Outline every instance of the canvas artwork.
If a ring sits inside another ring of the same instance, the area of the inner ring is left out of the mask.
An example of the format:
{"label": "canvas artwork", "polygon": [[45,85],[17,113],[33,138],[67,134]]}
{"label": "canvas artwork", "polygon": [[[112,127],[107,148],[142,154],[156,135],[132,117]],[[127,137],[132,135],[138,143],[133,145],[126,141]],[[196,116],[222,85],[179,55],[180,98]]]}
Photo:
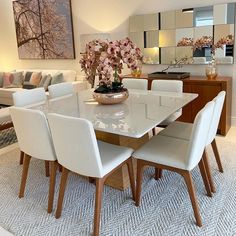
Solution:
{"label": "canvas artwork", "polygon": [[13,7],[16,31],[19,59],[74,59],[75,57],[73,33],[72,17],[71,12],[71,0],[19,0],[13,2]]}

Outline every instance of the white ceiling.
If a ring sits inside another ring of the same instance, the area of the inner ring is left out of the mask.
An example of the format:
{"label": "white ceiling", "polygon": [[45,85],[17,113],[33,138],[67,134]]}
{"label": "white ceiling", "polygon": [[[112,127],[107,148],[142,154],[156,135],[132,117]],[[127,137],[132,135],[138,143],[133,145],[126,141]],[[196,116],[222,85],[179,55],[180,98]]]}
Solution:
{"label": "white ceiling", "polygon": [[191,7],[195,7],[211,5],[219,4],[224,3],[232,2],[236,2],[236,0],[228,1],[230,0],[145,0],[141,1],[138,2],[141,2],[137,8],[135,14],[151,13],[165,11],[170,10],[174,10]]}

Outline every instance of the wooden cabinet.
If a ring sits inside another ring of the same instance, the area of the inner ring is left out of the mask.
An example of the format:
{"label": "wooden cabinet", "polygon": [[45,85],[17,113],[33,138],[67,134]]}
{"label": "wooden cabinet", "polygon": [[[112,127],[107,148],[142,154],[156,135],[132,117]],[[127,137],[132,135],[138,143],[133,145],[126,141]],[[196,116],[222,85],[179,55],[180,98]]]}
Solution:
{"label": "wooden cabinet", "polygon": [[[231,126],[231,114],[232,92],[232,77],[226,77],[220,76],[213,80],[209,80],[205,77],[201,76],[192,76],[189,78],[183,79],[183,88],[184,92],[193,93],[197,93],[198,97],[194,101],[187,105],[183,109],[183,114],[178,120],[185,122],[193,122],[196,115],[200,109],[204,107],[207,102],[212,100],[219,92],[223,90],[226,91],[226,96],[219,124],[218,130],[218,134],[226,135]],[[152,80],[158,79],[160,78],[150,78],[146,75],[142,75],[141,78],[148,79],[148,89],[152,88],[151,87]],[[132,76],[123,76],[127,78]]]}
{"label": "wooden cabinet", "polygon": [[197,93],[199,96],[190,104],[183,108],[183,114],[179,120],[189,122],[193,122],[196,115],[200,109],[202,109],[207,102],[212,100],[219,92],[223,90],[226,91],[226,96],[222,112],[221,117],[218,128],[218,133],[222,135],[226,135],[231,126],[231,114],[232,92],[232,77],[218,77],[214,80],[209,80],[204,77],[191,77],[188,79],[183,80],[184,84],[184,92]]}

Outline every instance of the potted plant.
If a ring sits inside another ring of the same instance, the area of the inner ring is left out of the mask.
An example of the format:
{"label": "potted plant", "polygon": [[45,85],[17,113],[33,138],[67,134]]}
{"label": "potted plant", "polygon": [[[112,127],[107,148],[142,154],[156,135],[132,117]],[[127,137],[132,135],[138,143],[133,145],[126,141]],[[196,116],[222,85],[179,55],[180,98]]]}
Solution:
{"label": "potted plant", "polygon": [[122,95],[126,98],[128,97],[128,93],[127,89],[123,87],[123,85],[120,81],[123,65],[125,63],[129,69],[133,70],[137,69],[138,64],[141,59],[142,61],[142,55],[141,50],[128,38],[113,41],[103,40],[94,40],[90,42],[86,45],[86,49],[80,61],[82,71],[84,71],[87,79],[93,88],[94,86],[95,76],[99,76],[99,83],[98,87],[94,90],[94,98],[99,100],[99,97],[105,97],[105,100],[97,101],[101,103],[108,104],[114,103],[111,98],[116,101],[115,103],[121,102]]}

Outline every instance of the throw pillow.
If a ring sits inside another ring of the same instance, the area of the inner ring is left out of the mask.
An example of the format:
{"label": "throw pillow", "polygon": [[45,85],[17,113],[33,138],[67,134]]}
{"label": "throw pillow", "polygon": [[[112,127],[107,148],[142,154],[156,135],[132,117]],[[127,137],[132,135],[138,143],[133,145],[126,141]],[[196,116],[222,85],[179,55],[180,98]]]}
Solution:
{"label": "throw pillow", "polygon": [[39,87],[44,87],[45,91],[49,90],[48,89],[48,85],[49,87],[52,78],[50,74],[46,75],[44,75],[41,80],[38,86]]}
{"label": "throw pillow", "polygon": [[3,78],[3,87],[5,88],[9,88],[22,87],[23,81],[23,72],[14,72],[12,73],[4,73]]}
{"label": "throw pillow", "polygon": [[4,72],[0,72],[0,87],[3,87],[3,78]]}
{"label": "throw pillow", "polygon": [[52,76],[51,85],[54,84],[65,82],[64,79],[64,77],[62,73],[56,73],[56,74]]}
{"label": "throw pillow", "polygon": [[37,86],[38,86],[42,77],[42,73],[40,72],[33,72],[29,81],[30,83],[31,84]]}
{"label": "throw pillow", "polygon": [[27,71],[25,74],[25,76],[24,81],[28,82],[28,80],[29,82],[31,77],[33,72]]}
{"label": "throw pillow", "polygon": [[32,85],[29,81],[27,82],[28,81],[24,82],[23,87],[25,89],[33,89],[37,87],[38,86]]}

